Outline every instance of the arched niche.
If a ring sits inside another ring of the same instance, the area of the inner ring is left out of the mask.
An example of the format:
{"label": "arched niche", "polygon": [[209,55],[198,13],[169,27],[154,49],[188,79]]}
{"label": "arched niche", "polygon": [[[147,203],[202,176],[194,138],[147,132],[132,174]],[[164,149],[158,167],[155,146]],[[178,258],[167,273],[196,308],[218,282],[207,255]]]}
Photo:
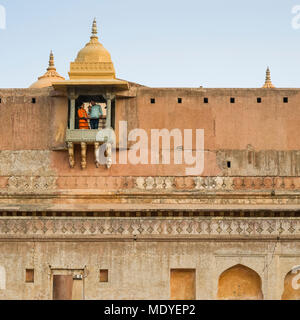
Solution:
{"label": "arched niche", "polygon": [[238,264],[226,270],[220,275],[218,283],[218,292],[217,296],[219,300],[263,300],[262,286],[262,282],[259,274],[250,268],[240,264]]}

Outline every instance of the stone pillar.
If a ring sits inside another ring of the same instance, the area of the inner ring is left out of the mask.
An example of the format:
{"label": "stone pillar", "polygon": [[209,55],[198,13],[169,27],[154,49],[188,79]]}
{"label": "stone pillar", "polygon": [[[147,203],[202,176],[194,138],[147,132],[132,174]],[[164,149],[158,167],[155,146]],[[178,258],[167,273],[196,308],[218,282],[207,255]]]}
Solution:
{"label": "stone pillar", "polygon": [[76,95],[75,89],[71,89],[69,92],[70,106],[70,129],[73,130],[75,129],[75,116],[76,108],[75,108],[77,96]]}
{"label": "stone pillar", "polygon": [[111,93],[106,93],[104,96],[106,100],[107,104],[107,110],[106,119],[106,123],[105,128],[111,128],[112,126],[112,122],[111,124],[112,118],[112,114],[111,116],[112,110],[111,112],[112,106],[112,101],[115,97],[115,95]]}
{"label": "stone pillar", "polygon": [[71,102],[70,117],[70,129],[73,130],[75,129],[75,102],[76,102],[75,98],[71,98]]}
{"label": "stone pillar", "polygon": [[107,110],[106,119],[106,123],[105,127],[108,128],[112,127],[111,126],[111,95],[109,94],[106,95],[107,99],[106,98],[107,102]]}

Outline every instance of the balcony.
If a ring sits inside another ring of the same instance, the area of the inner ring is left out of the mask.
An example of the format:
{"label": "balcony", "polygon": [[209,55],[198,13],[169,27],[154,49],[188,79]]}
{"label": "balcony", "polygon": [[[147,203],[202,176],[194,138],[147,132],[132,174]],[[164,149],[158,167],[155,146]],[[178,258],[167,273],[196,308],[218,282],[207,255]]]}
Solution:
{"label": "balcony", "polygon": [[[114,107],[114,103],[115,96],[109,93],[98,95],[76,95],[74,93],[69,95],[70,106],[69,111],[69,125],[66,131],[66,143],[68,148],[69,158],[69,164],[71,168],[75,168],[74,145],[78,143],[81,147],[81,168],[86,170],[87,164],[86,155],[87,153],[87,145],[94,145],[95,163],[96,167],[101,166],[99,161],[100,157],[99,152],[101,144],[105,144],[106,152],[105,151],[106,163],[106,167],[110,168],[112,164],[112,158],[111,154],[114,141],[114,132],[112,128],[112,106]],[[78,110],[82,104],[87,108],[86,104],[89,101],[94,101],[102,107],[103,117],[99,119],[99,127],[97,130],[93,129],[79,129],[78,122]]]}
{"label": "balcony", "polygon": [[90,130],[78,129],[67,129],[66,134],[66,142],[79,143],[84,142],[88,144],[92,144],[96,142],[102,142],[104,143],[106,141],[96,141],[96,137],[100,130],[101,130],[105,129],[106,125],[106,118],[104,118],[99,120],[99,130],[94,130],[88,129]]}

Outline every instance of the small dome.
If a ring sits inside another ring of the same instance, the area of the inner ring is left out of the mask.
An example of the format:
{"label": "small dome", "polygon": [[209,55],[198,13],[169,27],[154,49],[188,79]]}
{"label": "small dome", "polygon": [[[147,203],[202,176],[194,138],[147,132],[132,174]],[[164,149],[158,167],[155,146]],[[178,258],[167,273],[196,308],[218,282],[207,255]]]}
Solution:
{"label": "small dome", "polygon": [[111,63],[111,56],[110,54],[97,39],[91,37],[91,41],[81,50],[79,52],[75,61],[75,62],[80,63],[95,63],[102,62]]}
{"label": "small dome", "polygon": [[51,87],[52,85],[52,83],[64,80],[66,79],[64,78],[57,73],[56,70],[54,63],[54,57],[52,52],[51,50],[49,62],[49,66],[47,69],[47,71],[43,76],[39,77],[37,81],[32,84],[29,88],[38,88]]}
{"label": "small dome", "polygon": [[92,34],[89,41],[84,48],[80,50],[74,62],[71,62],[69,75],[71,80],[82,79],[115,79],[115,71],[111,57],[110,53],[105,49],[103,45],[99,42],[97,34],[97,26],[96,19],[94,19],[92,27]]}
{"label": "small dome", "polygon": [[38,81],[34,82],[29,88],[40,88],[51,87],[54,82],[56,82],[64,80],[64,78],[58,77],[48,76],[44,78],[40,77]]}

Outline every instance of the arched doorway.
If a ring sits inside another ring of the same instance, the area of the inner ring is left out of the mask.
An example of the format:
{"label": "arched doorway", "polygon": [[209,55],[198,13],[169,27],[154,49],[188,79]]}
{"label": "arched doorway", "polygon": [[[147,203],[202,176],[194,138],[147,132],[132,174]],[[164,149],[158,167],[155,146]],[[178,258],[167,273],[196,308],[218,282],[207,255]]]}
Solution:
{"label": "arched doorway", "polygon": [[284,282],[284,290],[282,296],[282,300],[300,300],[300,266],[298,267],[293,269],[289,272],[287,274],[285,277]]}
{"label": "arched doorway", "polygon": [[262,282],[260,277],[257,272],[243,265],[239,264],[226,270],[220,275],[218,283],[218,292],[217,297],[221,300],[263,300],[262,286]]}

